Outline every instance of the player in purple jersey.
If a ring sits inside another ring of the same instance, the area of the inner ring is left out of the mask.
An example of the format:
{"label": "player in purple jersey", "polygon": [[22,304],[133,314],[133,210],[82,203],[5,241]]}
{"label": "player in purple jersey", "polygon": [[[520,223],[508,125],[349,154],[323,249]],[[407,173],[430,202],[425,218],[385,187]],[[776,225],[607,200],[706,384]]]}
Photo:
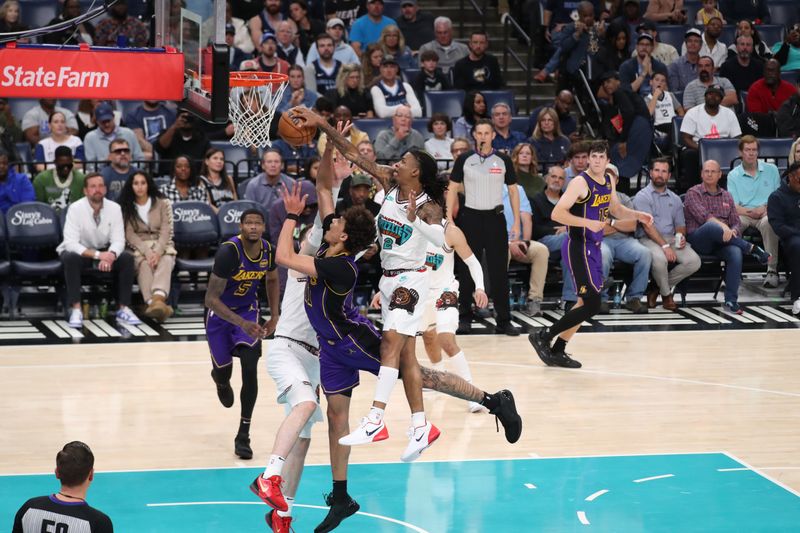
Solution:
{"label": "player in purple jersey", "polygon": [[[261,339],[274,331],[279,315],[279,288],[273,247],[261,236],[266,228],[263,213],[255,208],[243,211],[240,221],[240,234],[224,242],[217,251],[205,298],[205,325],[213,366],[211,375],[216,385],[218,397],[224,407],[229,408],[234,404],[234,393],[230,384],[233,356],[239,357],[242,369],[241,408],[240,426],[235,439],[235,454],[243,459],[252,459],[249,435],[250,423],[258,392],[257,371],[258,361],[261,355]],[[263,325],[259,324],[259,305],[257,293],[265,277],[270,309],[270,320]]]}
{"label": "player in purple jersey", "polygon": [[589,151],[589,169],[573,178],[553,210],[552,219],[568,227],[568,237],[562,245],[562,255],[568,262],[575,284],[578,300],[575,306],[558,321],[548,328],[529,335],[529,339],[541,360],[549,366],[559,366],[569,368],[581,368],[581,363],[571,358],[565,351],[566,345],[579,328],[581,323],[599,312],[601,303],[600,295],[603,284],[601,246],[605,222],[611,213],[616,219],[635,219],[640,223],[651,225],[654,221],[650,214],[629,209],[623,206],[617,196],[614,182],[605,172],[608,161],[608,144],[605,140],[592,142]]}
{"label": "player in purple jersey", "polygon": [[[347,469],[350,447],[339,444],[340,437],[349,433],[349,409],[352,390],[359,384],[358,373],[360,369],[377,375],[380,368],[381,336],[369,320],[359,315],[352,298],[358,272],[355,263],[356,254],[370,245],[375,236],[374,218],[364,208],[350,208],[338,219],[333,218],[333,202],[330,192],[323,189],[330,154],[326,153],[320,168],[317,185],[320,216],[324,218],[324,244],[316,258],[296,254],[290,240],[296,223],[290,216],[284,224],[277,247],[277,261],[284,266],[309,275],[305,304],[308,317],[317,331],[320,348],[320,377],[328,402],[329,437],[334,491],[325,498],[330,510],[323,522],[315,529],[316,533],[331,531],[344,519],[358,511],[359,506],[347,493]],[[453,374],[433,370],[422,367],[422,386],[465,400],[481,403],[503,424],[506,438],[511,444],[521,437],[522,422],[516,411],[513,395],[506,389],[490,395]],[[288,213],[302,213],[303,203],[298,188],[291,192],[283,197]]]}

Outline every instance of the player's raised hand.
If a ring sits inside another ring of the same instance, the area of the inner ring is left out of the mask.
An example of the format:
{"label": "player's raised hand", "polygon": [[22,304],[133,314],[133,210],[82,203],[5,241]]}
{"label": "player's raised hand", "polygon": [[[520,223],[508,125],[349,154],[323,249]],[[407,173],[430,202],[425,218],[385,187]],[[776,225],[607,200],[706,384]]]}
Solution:
{"label": "player's raised hand", "polygon": [[305,207],[308,196],[307,194],[301,196],[301,190],[302,190],[300,182],[295,182],[290,189],[285,186],[282,187],[281,192],[285,208],[288,214],[301,215]]}
{"label": "player's raised hand", "polygon": [[349,121],[338,121],[337,124],[337,129],[342,136],[346,136],[348,135],[351,128],[352,128],[353,124],[348,120]]}
{"label": "player's raised hand", "polygon": [[317,126],[325,120],[322,117],[309,108],[299,106],[291,108],[288,112],[290,117],[299,119],[305,121],[306,126]]}
{"label": "player's raised hand", "polygon": [[408,192],[408,200],[406,210],[406,215],[409,222],[413,223],[416,219],[416,191],[412,190]]}
{"label": "player's raised hand", "polygon": [[348,160],[340,153],[338,151],[334,151],[333,158],[334,173],[333,186],[340,185],[342,181],[353,172],[352,163]]}
{"label": "player's raised hand", "polygon": [[475,294],[474,292],[473,298],[477,307],[482,309],[487,307],[488,303],[488,297],[484,290],[480,289],[476,289]]}

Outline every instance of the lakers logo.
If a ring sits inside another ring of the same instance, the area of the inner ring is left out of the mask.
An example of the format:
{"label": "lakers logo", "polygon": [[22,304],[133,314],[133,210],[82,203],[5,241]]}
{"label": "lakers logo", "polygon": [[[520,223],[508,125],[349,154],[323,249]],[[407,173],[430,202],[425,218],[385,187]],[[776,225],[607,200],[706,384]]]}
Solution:
{"label": "lakers logo", "polygon": [[393,292],[390,299],[389,310],[398,309],[405,309],[409,314],[413,314],[415,307],[419,300],[419,296],[416,290],[403,287],[398,287]]}
{"label": "lakers logo", "polygon": [[581,285],[578,290],[578,294],[581,295],[585,295],[588,293],[588,289],[587,286],[583,285]]}
{"label": "lakers logo", "polygon": [[444,310],[449,308],[453,308],[457,307],[458,301],[458,297],[456,293],[452,291],[444,291],[436,301],[435,304],[437,310]]}

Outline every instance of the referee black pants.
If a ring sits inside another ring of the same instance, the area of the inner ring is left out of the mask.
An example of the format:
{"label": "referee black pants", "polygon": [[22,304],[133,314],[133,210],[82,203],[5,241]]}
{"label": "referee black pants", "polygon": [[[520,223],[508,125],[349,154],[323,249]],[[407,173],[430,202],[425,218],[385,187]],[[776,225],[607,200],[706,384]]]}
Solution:
{"label": "referee black pants", "polygon": [[[485,252],[488,270],[490,295],[493,301],[498,325],[504,325],[510,323],[508,268],[508,237],[505,218],[502,212],[478,210],[462,207],[459,212],[456,222],[465,235],[468,244],[479,261]],[[471,318],[471,307],[475,285],[464,262],[456,256],[456,272],[459,282],[459,310],[460,320],[466,321]]]}

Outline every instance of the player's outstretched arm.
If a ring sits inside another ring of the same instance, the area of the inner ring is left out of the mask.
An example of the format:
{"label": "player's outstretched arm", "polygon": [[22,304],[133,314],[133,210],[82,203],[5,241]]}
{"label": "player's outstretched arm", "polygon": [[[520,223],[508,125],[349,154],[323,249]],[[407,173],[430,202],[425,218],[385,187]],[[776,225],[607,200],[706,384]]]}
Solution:
{"label": "player's outstretched arm", "polygon": [[297,254],[294,249],[293,236],[296,225],[297,219],[304,209],[307,195],[300,196],[301,188],[300,183],[294,183],[291,190],[283,189],[282,192],[284,205],[288,214],[280,232],[276,252],[276,262],[285,267],[313,277],[317,277],[314,257]]}
{"label": "player's outstretched arm", "polygon": [[316,184],[318,195],[318,212],[320,220],[325,220],[326,217],[334,213],[335,209],[335,201],[332,196],[332,184],[334,175],[333,156],[333,147],[332,143],[327,143],[320,163]]}
{"label": "player's outstretched arm", "polygon": [[589,194],[588,186],[584,178],[579,175],[572,180],[554,208],[551,216],[552,220],[564,225],[574,227],[583,227],[593,231],[602,231],[605,226],[605,222],[576,216],[568,212],[571,208],[579,199],[584,198]]}
{"label": "player's outstretched arm", "polygon": [[617,194],[614,180],[611,180],[612,190],[609,208],[611,214],[616,218],[621,220],[628,219],[636,220],[647,226],[651,226],[653,223],[653,218],[651,214],[642,211],[638,211],[628,208],[622,204]]}
{"label": "player's outstretched arm", "polygon": [[488,304],[488,297],[485,292],[483,271],[480,263],[469,246],[463,233],[454,223],[447,223],[445,230],[445,241],[461,258],[467,266],[475,285],[475,291],[474,298],[477,306],[484,309]]}
{"label": "player's outstretched arm", "polygon": [[291,116],[303,119],[308,125],[316,127],[326,133],[328,141],[333,143],[335,147],[344,157],[358,166],[371,175],[377,178],[386,191],[389,189],[389,181],[394,174],[394,170],[391,166],[380,165],[361,156],[355,146],[343,135],[338,130],[332,126],[322,117],[310,109],[302,107],[294,107],[289,112]]}

